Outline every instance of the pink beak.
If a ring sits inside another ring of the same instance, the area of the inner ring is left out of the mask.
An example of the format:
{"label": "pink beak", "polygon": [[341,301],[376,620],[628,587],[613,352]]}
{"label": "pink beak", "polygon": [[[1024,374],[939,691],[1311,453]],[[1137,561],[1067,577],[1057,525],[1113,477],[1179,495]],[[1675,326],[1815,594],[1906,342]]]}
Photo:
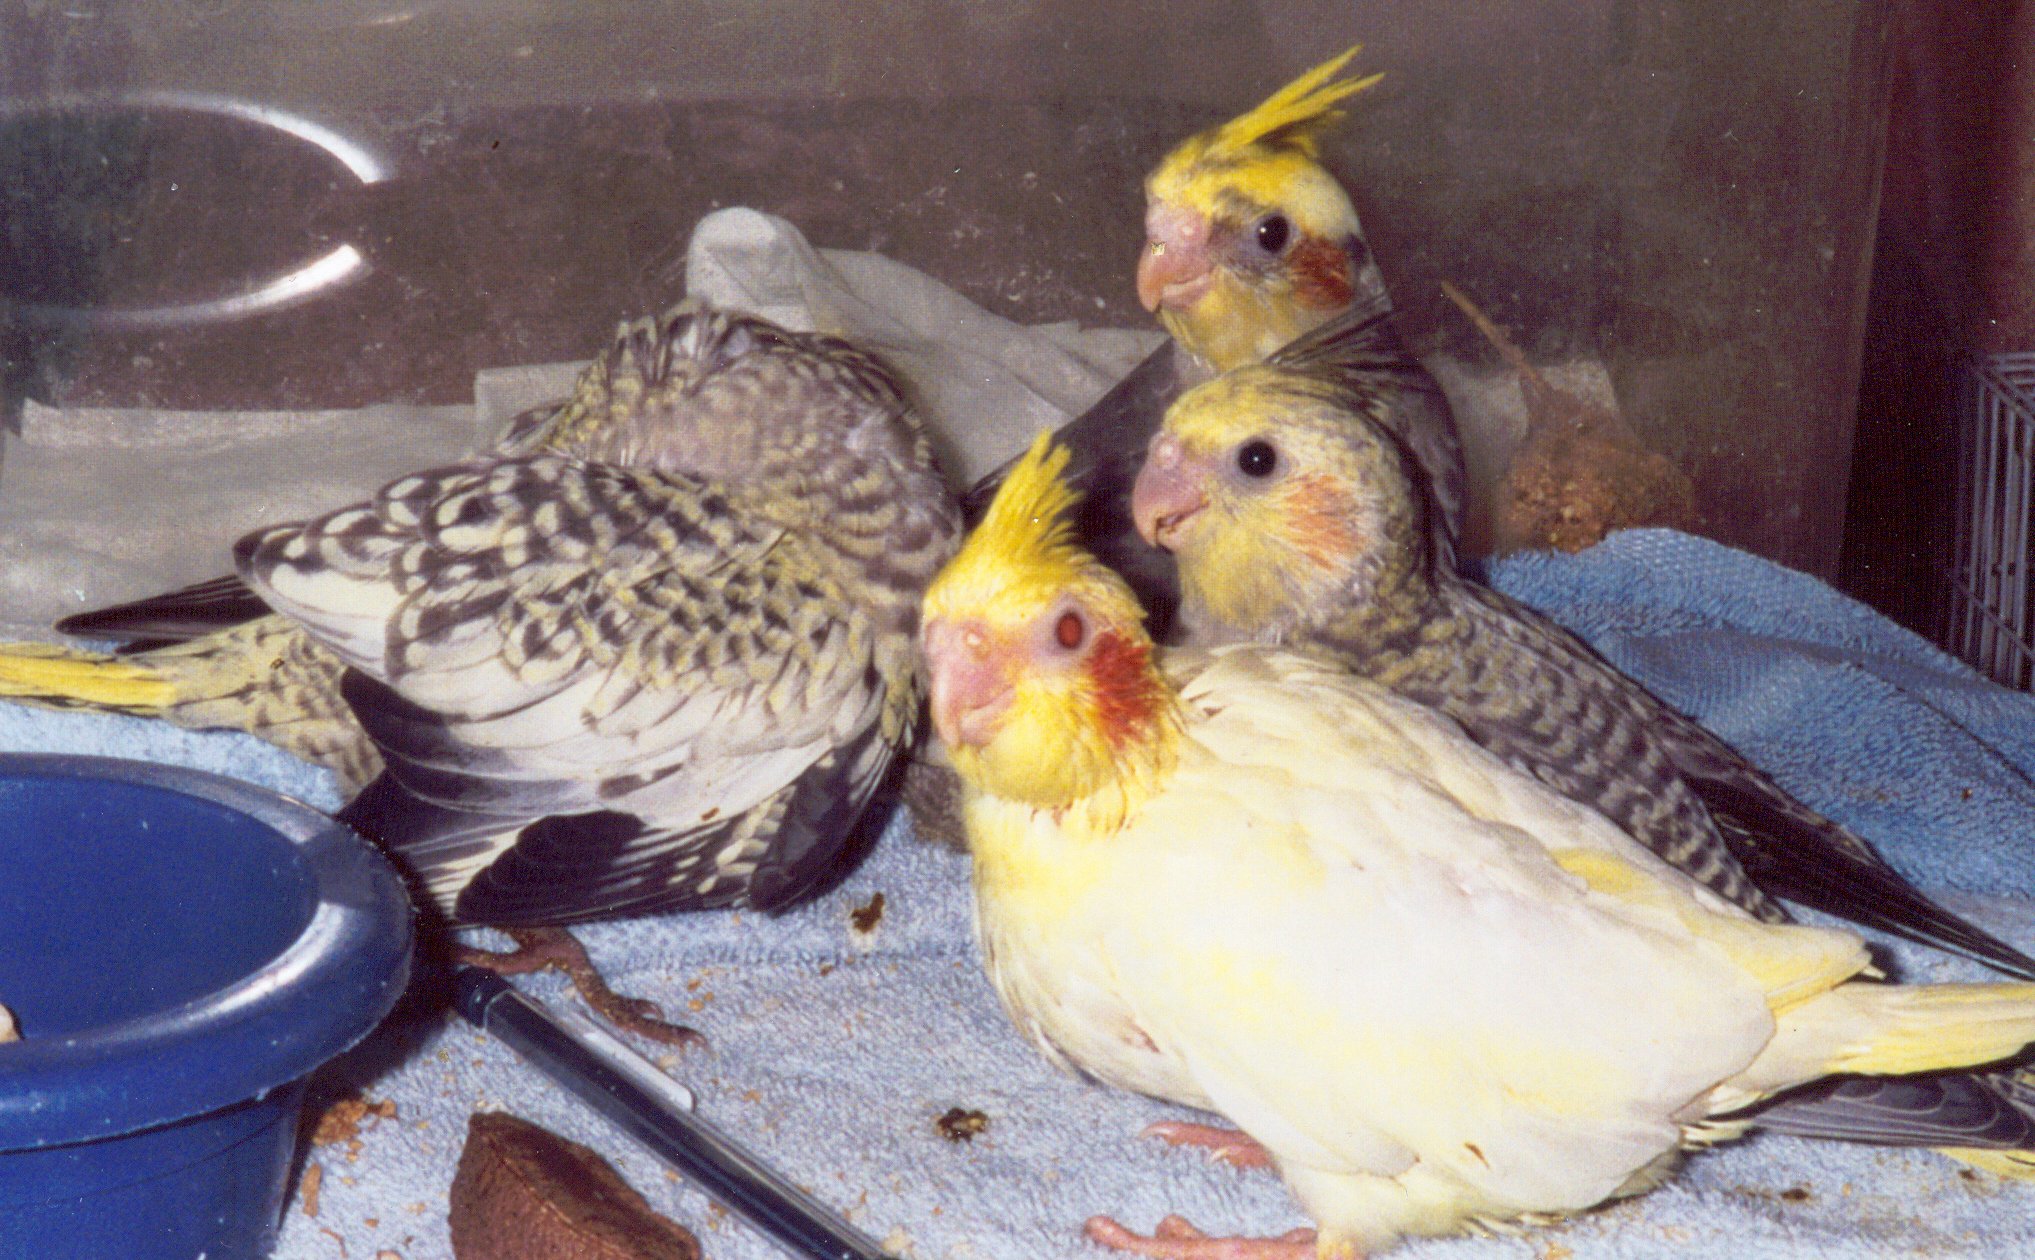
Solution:
{"label": "pink beak", "polygon": [[1134,522],[1141,537],[1155,548],[1174,549],[1187,522],[1207,506],[1200,463],[1189,458],[1178,439],[1163,432],[1154,439],[1133,488],[1132,509]]}
{"label": "pink beak", "polygon": [[957,623],[938,618],[926,624],[921,635],[931,681],[929,710],[937,732],[946,745],[981,747],[992,741],[1012,700],[1012,687],[984,629],[974,620]]}
{"label": "pink beak", "polygon": [[1146,217],[1147,242],[1137,267],[1137,285],[1140,302],[1149,311],[1156,312],[1163,306],[1171,310],[1194,304],[1213,281],[1213,261],[1208,247],[1209,225],[1205,217],[1161,203],[1152,203]]}

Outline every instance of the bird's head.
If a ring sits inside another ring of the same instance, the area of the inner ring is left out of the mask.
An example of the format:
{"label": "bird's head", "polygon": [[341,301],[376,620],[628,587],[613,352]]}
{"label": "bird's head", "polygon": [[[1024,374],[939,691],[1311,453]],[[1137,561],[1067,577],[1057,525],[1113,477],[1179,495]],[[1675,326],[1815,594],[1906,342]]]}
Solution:
{"label": "bird's head", "polygon": [[1003,482],[983,520],[925,594],[921,639],[929,671],[932,719],[960,774],[976,791],[1042,808],[1064,808],[1109,789],[1120,799],[1135,780],[1162,772],[1178,729],[1177,701],[1157,670],[1136,598],[1120,578],[1078,547],[1068,517],[1076,497],[1059,477],[1069,456],[1043,433]]}
{"label": "bird's head", "polygon": [[1331,385],[1289,368],[1261,364],[1230,372],[1183,394],[1170,408],[1134,484],[1131,513],[1144,540],[1174,553],[1181,578],[1183,622],[1203,641],[1288,641],[1302,637],[1355,600],[1371,601],[1428,570],[1427,493],[1404,449]]}
{"label": "bird's head", "polygon": [[1317,162],[1319,134],[1343,115],[1336,104],[1376,82],[1380,76],[1334,78],[1359,49],[1354,47],[1296,79],[1249,112],[1180,143],[1147,178],[1146,242],[1136,274],[1140,301],[1186,349],[1219,371],[1257,361],[1361,299],[1384,299],[1383,281],[1363,237],[1355,209],[1337,179]]}

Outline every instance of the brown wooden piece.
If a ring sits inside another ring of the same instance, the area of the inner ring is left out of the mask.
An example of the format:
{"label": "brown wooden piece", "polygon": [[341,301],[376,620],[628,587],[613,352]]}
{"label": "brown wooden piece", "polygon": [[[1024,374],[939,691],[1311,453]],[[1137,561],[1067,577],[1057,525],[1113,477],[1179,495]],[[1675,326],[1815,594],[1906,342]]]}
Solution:
{"label": "brown wooden piece", "polygon": [[652,1210],[645,1198],[630,1186],[594,1151],[517,1117],[500,1112],[474,1112],[450,1194],[450,1233],[456,1260],[698,1260],[702,1253],[695,1235]]}

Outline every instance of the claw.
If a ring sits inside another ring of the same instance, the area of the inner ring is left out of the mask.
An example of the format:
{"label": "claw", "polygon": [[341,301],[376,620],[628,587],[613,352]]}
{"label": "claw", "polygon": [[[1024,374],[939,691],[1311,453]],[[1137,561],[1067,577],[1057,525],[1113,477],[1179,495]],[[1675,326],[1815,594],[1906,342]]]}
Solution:
{"label": "claw", "polygon": [[1187,1122],[1163,1121],[1151,1124],[1142,1131],[1142,1136],[1155,1137],[1175,1146],[1204,1148],[1212,1161],[1240,1168],[1269,1168],[1273,1164],[1267,1149],[1241,1131]]}
{"label": "claw", "polygon": [[618,995],[595,968],[583,945],[564,928],[504,929],[519,947],[503,954],[464,946],[454,948],[454,959],[505,975],[524,974],[548,968],[565,972],[590,1007],[616,1026],[659,1043],[681,1047],[705,1044],[705,1037],[694,1029],[662,1020],[660,1007],[646,1000]]}

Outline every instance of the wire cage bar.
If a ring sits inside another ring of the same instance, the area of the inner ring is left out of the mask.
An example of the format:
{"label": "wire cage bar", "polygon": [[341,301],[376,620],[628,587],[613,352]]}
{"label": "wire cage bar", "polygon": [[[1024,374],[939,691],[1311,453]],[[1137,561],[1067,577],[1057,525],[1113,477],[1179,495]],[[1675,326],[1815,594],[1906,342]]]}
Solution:
{"label": "wire cage bar", "polygon": [[1996,353],[1965,361],[1957,389],[1958,450],[1953,542],[1949,568],[1941,573],[1945,588],[1938,639],[1945,647],[1999,683],[2021,690],[2035,689],[2035,606],[2031,606],[2031,504],[2035,504],[2035,352]]}

